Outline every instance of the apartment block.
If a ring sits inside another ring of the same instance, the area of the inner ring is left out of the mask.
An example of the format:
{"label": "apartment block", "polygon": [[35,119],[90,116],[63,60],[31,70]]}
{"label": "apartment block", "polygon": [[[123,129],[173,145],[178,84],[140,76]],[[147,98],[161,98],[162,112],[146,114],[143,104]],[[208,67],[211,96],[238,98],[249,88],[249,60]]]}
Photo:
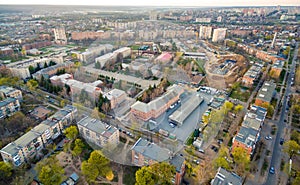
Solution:
{"label": "apartment block", "polygon": [[174,85],[168,88],[166,93],[163,95],[155,99],[148,103],[146,103],[138,101],[131,106],[131,113],[140,119],[146,121],[152,118],[156,118],[162,114],[173,104],[178,101],[180,96],[184,91],[182,87],[175,84]]}
{"label": "apartment block", "polygon": [[46,79],[48,79],[52,76],[56,74],[58,70],[66,69],[66,70],[70,69],[73,65],[74,67],[74,63],[69,61],[65,61],[67,62],[62,63],[47,67],[48,68],[40,69],[42,70],[35,72],[37,73],[32,74],[32,77],[38,80],[40,80],[42,76]]}
{"label": "apartment block", "polygon": [[210,26],[205,26],[201,25],[199,31],[199,38],[202,39],[210,39],[212,36],[212,27]]}
{"label": "apartment block", "polygon": [[112,109],[116,108],[119,105],[126,100],[127,95],[125,91],[117,89],[114,89],[106,93],[105,92],[103,96],[104,96],[110,100],[111,108]]}
{"label": "apartment block", "polygon": [[1,101],[0,102],[0,119],[8,117],[12,115],[16,112],[20,110],[20,104],[18,99],[14,98],[7,98]]}
{"label": "apartment block", "polygon": [[2,99],[9,98],[15,98],[19,100],[20,102],[22,99],[22,92],[20,90],[7,86],[0,86],[0,97],[2,97]]}
{"label": "apartment block", "polygon": [[273,64],[270,71],[270,76],[277,79],[279,78],[284,66],[284,61],[280,60],[278,60],[274,63]]}
{"label": "apartment block", "polygon": [[266,81],[260,89],[256,97],[255,104],[255,105],[260,106],[264,105],[267,106],[270,104],[275,92],[276,85],[277,84],[272,81]]}
{"label": "apartment block", "polygon": [[113,48],[113,46],[109,44],[104,44],[106,45],[100,45],[96,47],[93,47],[89,48],[84,52],[80,54],[77,54],[77,58],[81,61],[87,63],[87,64],[95,62],[95,59],[100,56],[105,54],[106,53],[111,52]]}
{"label": "apartment block", "polygon": [[154,143],[152,143],[143,138],[139,138],[139,139],[134,145],[131,149],[132,153],[132,164],[136,165],[137,166],[147,166],[160,162],[167,162],[174,166],[176,170],[176,174],[174,174],[174,178],[170,180],[173,184],[178,185],[181,183],[185,170],[185,161],[183,157],[179,155],[174,155],[172,152],[165,148],[163,148]]}
{"label": "apartment block", "polygon": [[43,148],[44,148],[59,136],[62,134],[64,129],[71,124],[72,121],[75,120],[75,116],[77,112],[76,108],[70,105],[67,105],[52,116],[45,120],[28,132],[13,142],[10,143],[1,149],[0,151],[3,161],[7,162],[11,162],[15,166],[20,166],[22,163],[27,162],[31,159]]}
{"label": "apartment block", "polygon": [[53,29],[53,31],[55,39],[55,43],[61,45],[66,45],[67,43],[67,39],[65,31],[65,28],[61,27],[63,28],[57,28]]}
{"label": "apartment block", "polygon": [[216,28],[218,29],[214,29],[213,33],[212,42],[219,42],[224,40],[226,35],[227,28]]}
{"label": "apartment block", "polygon": [[243,85],[248,87],[252,87],[255,81],[257,81],[261,73],[262,68],[261,67],[257,65],[255,65],[251,66],[248,70],[244,75],[242,79],[242,81]]}
{"label": "apartment block", "polygon": [[118,129],[107,124],[97,119],[96,119],[86,116],[77,123],[80,135],[86,140],[100,147],[109,147],[107,148],[111,149],[115,148],[118,145],[119,141],[119,131]]}

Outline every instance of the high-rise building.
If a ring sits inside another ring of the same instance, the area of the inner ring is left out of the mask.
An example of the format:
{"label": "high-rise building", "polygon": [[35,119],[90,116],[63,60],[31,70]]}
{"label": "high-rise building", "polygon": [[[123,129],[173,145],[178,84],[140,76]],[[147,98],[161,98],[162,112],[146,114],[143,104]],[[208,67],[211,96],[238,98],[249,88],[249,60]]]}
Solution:
{"label": "high-rise building", "polygon": [[208,26],[202,26],[201,24],[199,31],[199,38],[202,39],[210,39],[212,34],[212,27]]}
{"label": "high-rise building", "polygon": [[57,44],[63,45],[67,44],[67,39],[66,35],[65,30],[64,28],[57,28],[53,29],[56,45]]}
{"label": "high-rise building", "polygon": [[150,12],[149,20],[157,20],[158,16],[157,12],[153,11]]}
{"label": "high-rise building", "polygon": [[217,28],[219,29],[214,29],[212,40],[212,42],[216,42],[223,41],[225,39],[227,28]]}

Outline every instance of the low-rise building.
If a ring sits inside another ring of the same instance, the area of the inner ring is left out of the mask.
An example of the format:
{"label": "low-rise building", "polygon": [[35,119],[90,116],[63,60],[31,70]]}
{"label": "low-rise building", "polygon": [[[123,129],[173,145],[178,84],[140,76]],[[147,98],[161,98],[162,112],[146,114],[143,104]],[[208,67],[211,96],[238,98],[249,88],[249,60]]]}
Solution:
{"label": "low-rise building", "polygon": [[38,80],[40,80],[42,76],[46,79],[48,79],[52,76],[56,74],[58,71],[59,70],[65,69],[66,70],[70,69],[73,65],[74,67],[74,63],[69,61],[65,61],[67,62],[62,63],[47,67],[48,68],[40,69],[42,70],[35,72],[37,73],[32,74],[32,77]]}
{"label": "low-rise building", "polygon": [[277,79],[279,78],[284,66],[284,61],[280,60],[278,60],[274,63],[273,64],[270,71],[270,76]]}
{"label": "low-rise building", "polygon": [[174,85],[168,88],[166,93],[163,95],[155,99],[148,103],[146,103],[138,101],[131,106],[131,113],[135,115],[138,118],[142,120],[146,121],[152,118],[156,118],[162,114],[173,104],[178,101],[180,96],[184,91],[182,87],[175,84]]}
{"label": "low-rise building", "polygon": [[12,162],[12,164],[19,167],[22,163],[27,162],[35,156],[37,152],[44,148],[60,135],[62,134],[64,129],[69,126],[72,121],[75,120],[75,116],[77,112],[76,108],[70,105],[67,105],[52,116],[38,125],[28,132],[13,142],[10,143],[4,147],[0,151],[1,155],[4,162]]}
{"label": "low-rise building", "polygon": [[217,172],[214,178],[211,182],[211,185],[242,185],[243,183],[243,181],[241,177],[236,174],[232,172],[227,171],[227,170],[221,167],[219,167]]}
{"label": "low-rise building", "polygon": [[22,99],[22,92],[20,90],[7,86],[0,86],[0,97],[2,97],[2,99],[9,98],[15,98],[19,100],[20,102]]}
{"label": "low-rise building", "polygon": [[163,63],[167,63],[171,61],[173,59],[173,55],[172,54],[168,52],[165,52],[163,53],[156,58],[155,61],[155,62],[159,63],[159,62]]}
{"label": "low-rise building", "polygon": [[1,101],[0,102],[0,119],[2,119],[8,117],[12,115],[16,112],[20,110],[20,104],[18,99],[14,98],[7,98]]}
{"label": "low-rise building", "polygon": [[118,129],[107,124],[97,119],[96,119],[86,116],[77,123],[80,135],[86,140],[100,147],[109,147],[109,149],[113,149],[114,148],[118,145],[119,141],[119,131]]}
{"label": "low-rise building", "polygon": [[266,107],[270,104],[275,92],[276,85],[277,84],[272,81],[266,81],[260,89],[256,97],[255,104],[255,105],[259,106],[263,106]]}
{"label": "low-rise building", "polygon": [[254,66],[251,66],[249,70],[245,73],[242,79],[243,86],[244,85],[248,87],[252,87],[255,81],[257,81],[261,73],[262,68],[261,67],[257,65],[252,65]]}
{"label": "low-rise building", "polygon": [[176,174],[174,174],[174,179],[171,179],[172,183],[176,185],[178,185],[181,183],[185,170],[185,161],[183,157],[179,155],[174,155],[172,152],[165,148],[163,148],[154,143],[152,143],[143,138],[139,138],[139,140],[135,143],[131,149],[132,155],[132,163],[137,166],[147,166],[160,162],[168,162],[172,165],[175,166],[176,172]]}
{"label": "low-rise building", "polygon": [[241,147],[245,149],[249,155],[252,155],[255,149],[256,145],[257,142],[260,135],[260,134],[259,130],[257,130],[248,126],[247,127],[243,126],[242,126],[235,137],[233,139],[232,150],[233,152],[236,147]]}
{"label": "low-rise building", "polygon": [[117,89],[114,89],[110,91],[109,92],[104,94],[103,96],[104,96],[109,100],[111,105],[111,109],[113,109],[121,103],[126,100],[127,95],[125,91]]}
{"label": "low-rise building", "polygon": [[30,114],[32,116],[36,119],[39,120],[44,120],[48,117],[51,112],[52,111],[43,106],[39,106],[35,108],[34,109]]}

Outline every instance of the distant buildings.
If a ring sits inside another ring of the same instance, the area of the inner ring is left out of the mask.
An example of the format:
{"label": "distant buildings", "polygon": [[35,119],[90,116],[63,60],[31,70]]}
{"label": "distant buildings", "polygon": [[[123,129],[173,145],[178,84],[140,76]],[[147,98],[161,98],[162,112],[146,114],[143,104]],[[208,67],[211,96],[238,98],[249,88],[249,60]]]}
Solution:
{"label": "distant buildings", "polygon": [[118,145],[119,141],[119,131],[118,129],[107,124],[97,119],[92,118],[87,116],[80,120],[77,124],[79,131],[80,135],[86,140],[100,147],[107,147],[111,149],[115,148]]}
{"label": "distant buildings", "polygon": [[210,39],[212,34],[212,27],[210,26],[205,26],[201,25],[199,31],[199,38],[202,39]]}
{"label": "distant buildings", "polygon": [[0,56],[9,56],[13,54],[14,52],[15,51],[11,48],[7,47],[5,48],[1,48],[0,51]]}
{"label": "distant buildings", "polygon": [[214,29],[213,33],[212,42],[219,42],[224,40],[226,35],[227,28],[216,28],[218,29]]}
{"label": "distant buildings", "polygon": [[214,178],[211,182],[211,185],[242,185],[243,183],[243,181],[241,177],[236,174],[232,172],[230,172],[223,168],[219,167],[217,172]]}
{"label": "distant buildings", "polygon": [[89,31],[85,31],[87,32],[72,32],[71,35],[72,40],[77,41],[86,40],[91,39],[89,40],[104,39],[109,39],[111,37],[111,33],[109,32],[99,31],[95,32]]}
{"label": "distant buildings", "polygon": [[42,41],[40,42],[36,42],[28,44],[23,45],[22,48],[22,49],[28,51],[26,50],[37,49],[44,47],[53,45],[52,44],[52,42],[50,41]]}
{"label": "distant buildings", "polygon": [[74,106],[67,105],[52,116],[47,119],[19,138],[13,142],[10,143],[4,147],[0,151],[1,155],[4,162],[11,162],[15,166],[20,166],[22,163],[27,162],[35,156],[40,150],[44,148],[49,144],[55,139],[62,134],[63,130],[74,120],[77,110]]}
{"label": "distant buildings", "polygon": [[113,47],[113,46],[109,44],[104,44],[106,45],[100,45],[96,47],[92,47],[87,49],[85,52],[78,54],[77,53],[77,58],[81,61],[87,63],[87,64],[95,62],[95,59],[100,56],[103,55],[108,52],[112,51]]}
{"label": "distant buildings", "polygon": [[172,179],[172,183],[176,185],[180,185],[185,171],[185,161],[183,157],[179,155],[174,155],[172,152],[165,148],[163,148],[159,146],[144,139],[140,138],[134,145],[131,149],[132,153],[132,164],[136,165],[137,166],[148,166],[154,164],[158,162],[168,162],[175,167],[176,171],[176,174],[174,174],[174,179]]}
{"label": "distant buildings", "polygon": [[256,96],[255,105],[263,107],[265,107],[269,106],[274,95],[276,86],[276,85],[277,84],[272,81],[266,81],[260,89]]}
{"label": "distant buildings", "polygon": [[167,63],[171,61],[173,59],[173,55],[171,53],[167,52],[163,52],[162,54],[158,56],[155,60],[155,62]]}
{"label": "distant buildings", "polygon": [[146,121],[152,118],[156,118],[162,114],[173,104],[178,101],[180,96],[184,91],[184,89],[180,86],[174,84],[174,85],[168,88],[166,93],[163,95],[155,99],[148,103],[145,103],[138,101],[131,106],[131,113],[135,115],[138,118],[142,120]]}
{"label": "distant buildings", "polygon": [[55,39],[55,43],[61,45],[66,45],[67,43],[67,39],[65,31],[65,28],[61,27],[63,28],[57,28],[53,29],[53,31]]}
{"label": "distant buildings", "polygon": [[151,11],[149,16],[149,20],[157,20],[158,18],[158,13],[155,11]]}
{"label": "distant buildings", "polygon": [[56,63],[57,64],[63,63],[63,57],[61,56],[55,56],[53,57],[45,58],[33,60],[32,59],[26,60],[21,61],[8,64],[6,66],[11,72],[13,76],[19,77],[23,79],[30,77],[31,73],[30,75],[29,67],[31,66],[35,68],[38,66],[41,68],[42,68],[45,66],[45,62],[49,67],[50,62],[52,61]]}
{"label": "distant buildings", "polygon": [[205,23],[210,23],[211,22],[211,18],[196,18],[195,22],[196,20],[196,22]]}

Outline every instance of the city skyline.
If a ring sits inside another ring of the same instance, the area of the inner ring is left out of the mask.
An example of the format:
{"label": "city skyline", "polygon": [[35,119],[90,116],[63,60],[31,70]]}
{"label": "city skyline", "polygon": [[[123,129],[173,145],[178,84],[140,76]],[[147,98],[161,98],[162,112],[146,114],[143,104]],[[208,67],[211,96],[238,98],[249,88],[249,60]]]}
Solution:
{"label": "city skyline", "polygon": [[20,0],[13,0],[8,3],[6,2],[0,2],[0,5],[9,4],[13,4],[18,5],[16,4],[35,5],[97,5],[110,6],[108,5],[117,6],[201,6],[257,6],[275,6],[279,5],[284,6],[300,6],[300,1],[296,0],[275,0],[271,2],[270,1],[252,0],[246,2],[242,0],[225,0],[220,2],[220,0],[216,0],[206,1],[202,0],[198,1],[194,0],[184,0],[186,1],[180,0],[175,2],[171,0],[167,0],[163,1],[155,0],[151,1],[151,3],[146,2],[137,0],[131,0],[126,2],[118,0],[113,0],[105,2],[101,1],[101,2],[94,0],[87,0],[83,2],[76,2],[69,0],[52,0],[51,2],[43,0],[29,0],[25,2]]}

